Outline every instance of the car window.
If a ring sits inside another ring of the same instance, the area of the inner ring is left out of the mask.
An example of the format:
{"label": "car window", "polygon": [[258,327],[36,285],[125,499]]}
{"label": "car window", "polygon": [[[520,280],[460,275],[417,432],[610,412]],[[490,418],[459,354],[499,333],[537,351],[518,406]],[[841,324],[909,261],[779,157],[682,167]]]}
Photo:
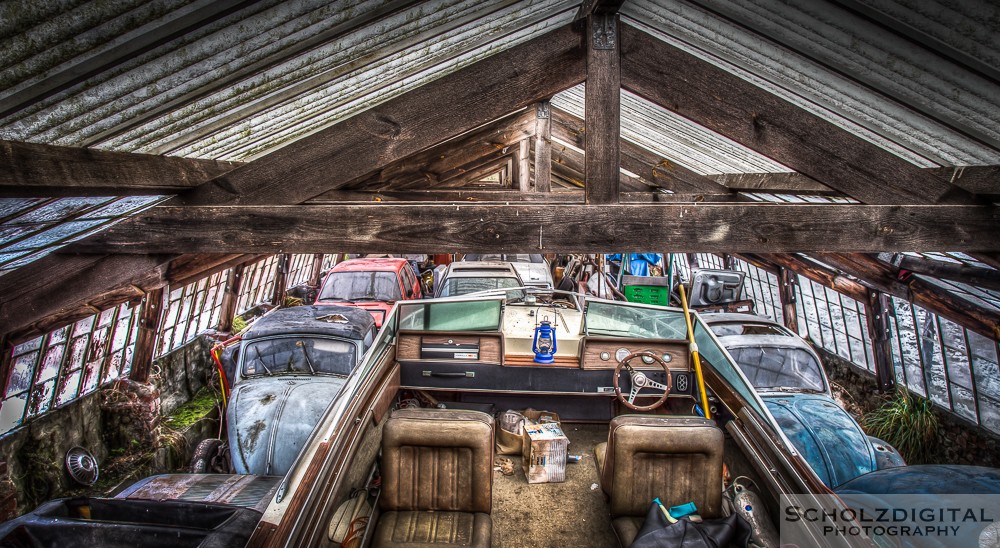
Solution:
{"label": "car window", "polygon": [[[499,289],[514,288],[520,287],[517,278],[503,277],[453,277],[445,279],[440,296],[443,297],[464,295],[477,292]],[[524,291],[512,291],[508,293],[508,299],[513,300],[524,299]]]}
{"label": "car window", "polygon": [[399,282],[394,272],[334,272],[326,280],[319,297],[320,301],[332,302],[341,301],[396,301],[402,298]]}
{"label": "car window", "polygon": [[328,338],[302,336],[264,339],[245,343],[242,350],[243,360],[242,372],[246,376],[292,374],[329,374],[346,376],[352,371],[357,361],[356,345],[348,341]]}
{"label": "car window", "polygon": [[726,322],[724,323],[711,323],[710,327],[714,334],[719,337],[735,335],[785,335],[789,337],[790,333],[782,327],[770,324],[762,323],[734,322]]}
{"label": "car window", "polygon": [[756,345],[743,347],[726,348],[754,387],[760,390],[783,388],[806,390],[825,391],[825,386],[821,366],[812,354],[801,348]]}

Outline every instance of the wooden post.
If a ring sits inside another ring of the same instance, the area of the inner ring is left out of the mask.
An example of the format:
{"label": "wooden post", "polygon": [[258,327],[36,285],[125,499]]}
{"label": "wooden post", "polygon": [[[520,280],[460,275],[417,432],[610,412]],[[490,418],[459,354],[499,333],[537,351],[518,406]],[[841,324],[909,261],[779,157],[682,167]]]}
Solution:
{"label": "wooden post", "polygon": [[526,192],[530,190],[531,154],[530,148],[531,144],[530,136],[520,140],[518,144],[518,150],[516,154],[517,161],[515,182],[518,190],[522,192]]}
{"label": "wooden post", "polygon": [[245,269],[246,263],[236,265],[230,270],[220,308],[220,321],[218,327],[219,331],[229,331],[232,327],[232,322],[236,312],[236,308]]}
{"label": "wooden post", "polygon": [[286,253],[279,255],[274,280],[273,291],[270,303],[277,307],[283,304],[287,288],[287,276],[290,264],[291,255]]}
{"label": "wooden post", "polygon": [[2,394],[6,395],[11,375],[13,359],[12,357],[14,346],[7,335],[3,335],[0,339],[0,386],[2,386]]}
{"label": "wooden post", "polygon": [[779,295],[782,307],[782,312],[784,320],[784,325],[796,333],[799,332],[798,327],[796,307],[795,305],[797,298],[796,286],[797,280],[796,274],[791,270],[784,267],[779,267],[778,285],[779,289]]}
{"label": "wooden post", "polygon": [[547,100],[536,104],[535,149],[534,161],[535,191],[540,192],[551,192],[551,173],[552,167],[551,160],[552,156],[551,149],[551,121],[550,104]]}
{"label": "wooden post", "polygon": [[585,200],[587,204],[610,204],[619,202],[620,144],[620,92],[621,88],[619,19],[617,14],[596,13],[587,17],[587,75],[585,101]]}
{"label": "wooden post", "polygon": [[868,329],[873,352],[876,381],[880,391],[886,393],[894,391],[896,382],[890,342],[891,334],[891,325],[889,319],[890,308],[887,295],[878,291],[869,289],[865,305]]}
{"label": "wooden post", "polygon": [[140,314],[137,335],[129,379],[143,383],[148,382],[152,363],[156,352],[156,343],[163,310],[164,288],[160,287],[147,292],[143,299]]}
{"label": "wooden post", "polygon": [[311,287],[318,287],[321,282],[322,268],[324,254],[318,253],[313,255],[313,261],[310,276],[307,283]]}

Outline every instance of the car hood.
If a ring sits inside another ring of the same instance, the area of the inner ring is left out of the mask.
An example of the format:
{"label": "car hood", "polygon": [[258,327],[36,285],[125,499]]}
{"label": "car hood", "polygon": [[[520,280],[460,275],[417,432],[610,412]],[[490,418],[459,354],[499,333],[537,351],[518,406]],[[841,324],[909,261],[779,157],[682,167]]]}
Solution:
{"label": "car hood", "polygon": [[864,474],[871,472],[877,468],[876,456],[870,441],[855,420],[832,399],[820,394],[782,394],[778,395],[761,395],[764,402],[784,433],[824,483],[831,488]]}
{"label": "car hood", "polygon": [[284,475],[300,452],[318,421],[330,403],[344,385],[346,379],[337,377],[282,376],[257,379],[240,383],[233,389],[227,410],[228,437],[234,472],[238,474]]}

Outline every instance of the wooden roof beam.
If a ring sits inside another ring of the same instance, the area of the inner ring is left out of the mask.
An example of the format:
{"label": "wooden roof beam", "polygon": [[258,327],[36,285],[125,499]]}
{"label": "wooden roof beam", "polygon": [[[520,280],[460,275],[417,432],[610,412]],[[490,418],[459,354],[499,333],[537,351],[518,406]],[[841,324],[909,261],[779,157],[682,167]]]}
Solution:
{"label": "wooden roof beam", "polygon": [[194,187],[239,167],[242,163],[105,151],[96,149],[69,147],[0,140],[0,197],[123,196],[150,195],[171,195]]}
{"label": "wooden roof beam", "polygon": [[879,253],[878,259],[898,269],[984,288],[1000,290],[1000,270],[989,268],[982,268],[901,254]]}
{"label": "wooden roof beam", "polygon": [[623,25],[621,36],[622,51],[621,64],[622,87],[633,93],[775,160],[831,188],[868,204],[960,204],[981,203],[974,195],[933,175],[759,87],[629,25]]}
{"label": "wooden roof beam", "polygon": [[884,206],[746,203],[705,203],[697,204],[563,205],[558,208],[535,204],[511,205],[491,204],[421,205],[381,204],[332,206],[286,206],[157,207],[153,216],[121,223],[76,245],[77,252],[166,253],[188,250],[196,252],[221,251],[311,253],[332,249],[393,253],[413,253],[432,248],[454,253],[473,248],[485,252],[603,252],[609,249],[635,250],[665,248],[681,252],[792,252],[808,250],[877,252],[906,249],[998,250],[1000,243],[993,235],[1000,218],[1000,208],[984,206]]}

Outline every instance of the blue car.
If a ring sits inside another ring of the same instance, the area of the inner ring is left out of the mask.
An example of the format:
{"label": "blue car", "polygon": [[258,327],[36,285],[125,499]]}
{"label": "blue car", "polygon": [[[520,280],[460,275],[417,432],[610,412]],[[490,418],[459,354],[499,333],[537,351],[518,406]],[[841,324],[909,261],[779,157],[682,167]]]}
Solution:
{"label": "blue car", "polygon": [[700,315],[744,373],[795,448],[809,464],[817,475],[828,487],[833,488],[872,471],[905,465],[898,451],[886,442],[866,434],[854,418],[833,399],[828,379],[817,354],[804,340],[781,324],[756,315],[720,313]]}

